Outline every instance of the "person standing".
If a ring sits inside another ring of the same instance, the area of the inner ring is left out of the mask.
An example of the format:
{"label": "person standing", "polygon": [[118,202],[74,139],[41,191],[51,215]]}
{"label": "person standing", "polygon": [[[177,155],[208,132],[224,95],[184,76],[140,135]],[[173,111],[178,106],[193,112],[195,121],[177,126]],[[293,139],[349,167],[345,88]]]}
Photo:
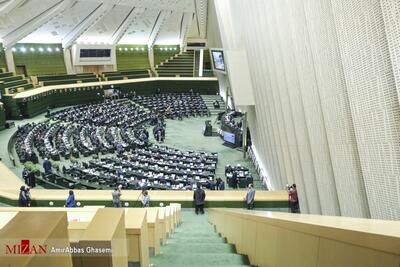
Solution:
{"label": "person standing", "polygon": [[76,202],[73,190],[69,190],[69,194],[67,199],[66,202],[65,207],[73,208],[76,207]]}
{"label": "person standing", "polygon": [[28,171],[28,177],[27,181],[28,181],[27,185],[31,188],[37,187],[36,186],[36,177],[34,172],[32,171]]}
{"label": "person standing", "polygon": [[30,188],[28,186],[25,191],[26,199],[27,206],[30,207],[32,202],[32,200],[30,192]]}
{"label": "person standing", "polygon": [[296,184],[293,184],[288,190],[289,197],[289,201],[291,212],[292,213],[300,213],[299,203],[297,191]]}
{"label": "person standing", "polygon": [[245,200],[247,205],[247,209],[250,210],[254,209],[254,205],[255,193],[256,193],[255,189],[254,189],[252,184],[249,184],[248,187],[248,189]]}
{"label": "person standing", "polygon": [[141,203],[142,201],[142,207],[149,207],[150,203],[150,197],[147,190],[143,190],[142,195],[143,195],[142,199]]}
{"label": "person standing", "polygon": [[116,189],[112,192],[112,196],[113,202],[114,207],[122,207],[121,201],[120,198],[122,194],[121,191],[122,186],[120,184],[119,186],[115,188]]}
{"label": "person standing", "polygon": [[200,183],[197,183],[197,188],[194,192],[194,197],[193,195],[195,207],[195,212],[197,215],[200,211],[201,214],[204,214],[204,207],[205,199],[206,195],[204,190],[202,188]]}
{"label": "person standing", "polygon": [[47,159],[49,158],[45,158],[43,162],[43,167],[46,175],[50,174],[51,172],[51,166],[52,168],[51,162]]}
{"label": "person standing", "polygon": [[26,185],[28,185],[29,170],[25,167],[24,168],[22,174],[22,178],[23,178]]}
{"label": "person standing", "polygon": [[27,207],[27,205],[28,201],[27,203],[26,191],[25,186],[21,186],[20,188],[19,197],[19,202],[18,200],[19,207]]}

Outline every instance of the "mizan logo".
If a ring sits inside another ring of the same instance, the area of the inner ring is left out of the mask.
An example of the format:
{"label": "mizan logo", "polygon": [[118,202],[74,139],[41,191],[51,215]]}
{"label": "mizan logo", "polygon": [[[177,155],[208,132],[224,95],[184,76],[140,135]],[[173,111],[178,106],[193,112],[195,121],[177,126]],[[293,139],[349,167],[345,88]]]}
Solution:
{"label": "mizan logo", "polygon": [[47,245],[34,244],[30,245],[30,240],[21,240],[21,242],[13,245],[10,245],[6,244],[6,250],[5,254],[18,254],[22,255],[37,254],[46,254],[47,252]]}

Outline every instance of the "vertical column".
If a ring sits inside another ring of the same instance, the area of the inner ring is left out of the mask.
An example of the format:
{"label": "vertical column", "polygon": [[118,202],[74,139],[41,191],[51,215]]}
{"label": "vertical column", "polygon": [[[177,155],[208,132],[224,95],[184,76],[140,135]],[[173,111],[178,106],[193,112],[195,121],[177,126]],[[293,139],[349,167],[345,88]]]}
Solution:
{"label": "vertical column", "polygon": [[67,73],[68,74],[73,74],[74,72],[72,64],[71,52],[70,48],[64,48],[63,51],[64,61]]}
{"label": "vertical column", "polygon": [[13,53],[11,48],[7,48],[5,51],[5,56],[6,60],[7,68],[9,72],[15,72],[15,66],[14,62]]}
{"label": "vertical column", "polygon": [[148,46],[148,57],[151,70],[155,72],[154,57],[154,53],[153,46]]}
{"label": "vertical column", "polygon": [[198,72],[199,77],[202,77],[203,75],[203,69],[204,55],[204,51],[202,48],[200,51],[199,66],[199,74]]}

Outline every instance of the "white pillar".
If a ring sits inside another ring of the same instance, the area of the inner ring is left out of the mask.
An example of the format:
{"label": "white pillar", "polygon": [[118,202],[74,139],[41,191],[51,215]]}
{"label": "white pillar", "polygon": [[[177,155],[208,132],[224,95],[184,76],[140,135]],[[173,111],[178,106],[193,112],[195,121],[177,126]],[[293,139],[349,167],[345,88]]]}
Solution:
{"label": "white pillar", "polygon": [[148,46],[148,56],[150,67],[152,71],[155,71],[154,58],[154,53],[153,48],[152,46]]}
{"label": "white pillar", "polygon": [[202,48],[200,51],[199,66],[199,77],[202,77],[203,75],[203,67],[204,55],[204,51]]}
{"label": "white pillar", "polygon": [[11,48],[7,48],[5,51],[5,56],[6,60],[7,68],[9,72],[15,72],[15,65],[13,55],[12,49]]}
{"label": "white pillar", "polygon": [[74,72],[74,70],[72,65],[71,54],[71,50],[69,48],[65,48],[63,49],[64,61],[65,65],[67,74],[73,74]]}

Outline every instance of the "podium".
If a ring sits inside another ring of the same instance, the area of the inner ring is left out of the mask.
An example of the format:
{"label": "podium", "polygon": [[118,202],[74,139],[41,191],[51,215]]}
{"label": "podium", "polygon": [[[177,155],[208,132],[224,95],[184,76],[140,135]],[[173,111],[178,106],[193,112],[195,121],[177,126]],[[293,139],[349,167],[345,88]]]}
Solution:
{"label": "podium", "polygon": [[203,127],[203,135],[206,136],[212,136],[212,129],[211,120],[207,120],[206,119],[205,124]]}

